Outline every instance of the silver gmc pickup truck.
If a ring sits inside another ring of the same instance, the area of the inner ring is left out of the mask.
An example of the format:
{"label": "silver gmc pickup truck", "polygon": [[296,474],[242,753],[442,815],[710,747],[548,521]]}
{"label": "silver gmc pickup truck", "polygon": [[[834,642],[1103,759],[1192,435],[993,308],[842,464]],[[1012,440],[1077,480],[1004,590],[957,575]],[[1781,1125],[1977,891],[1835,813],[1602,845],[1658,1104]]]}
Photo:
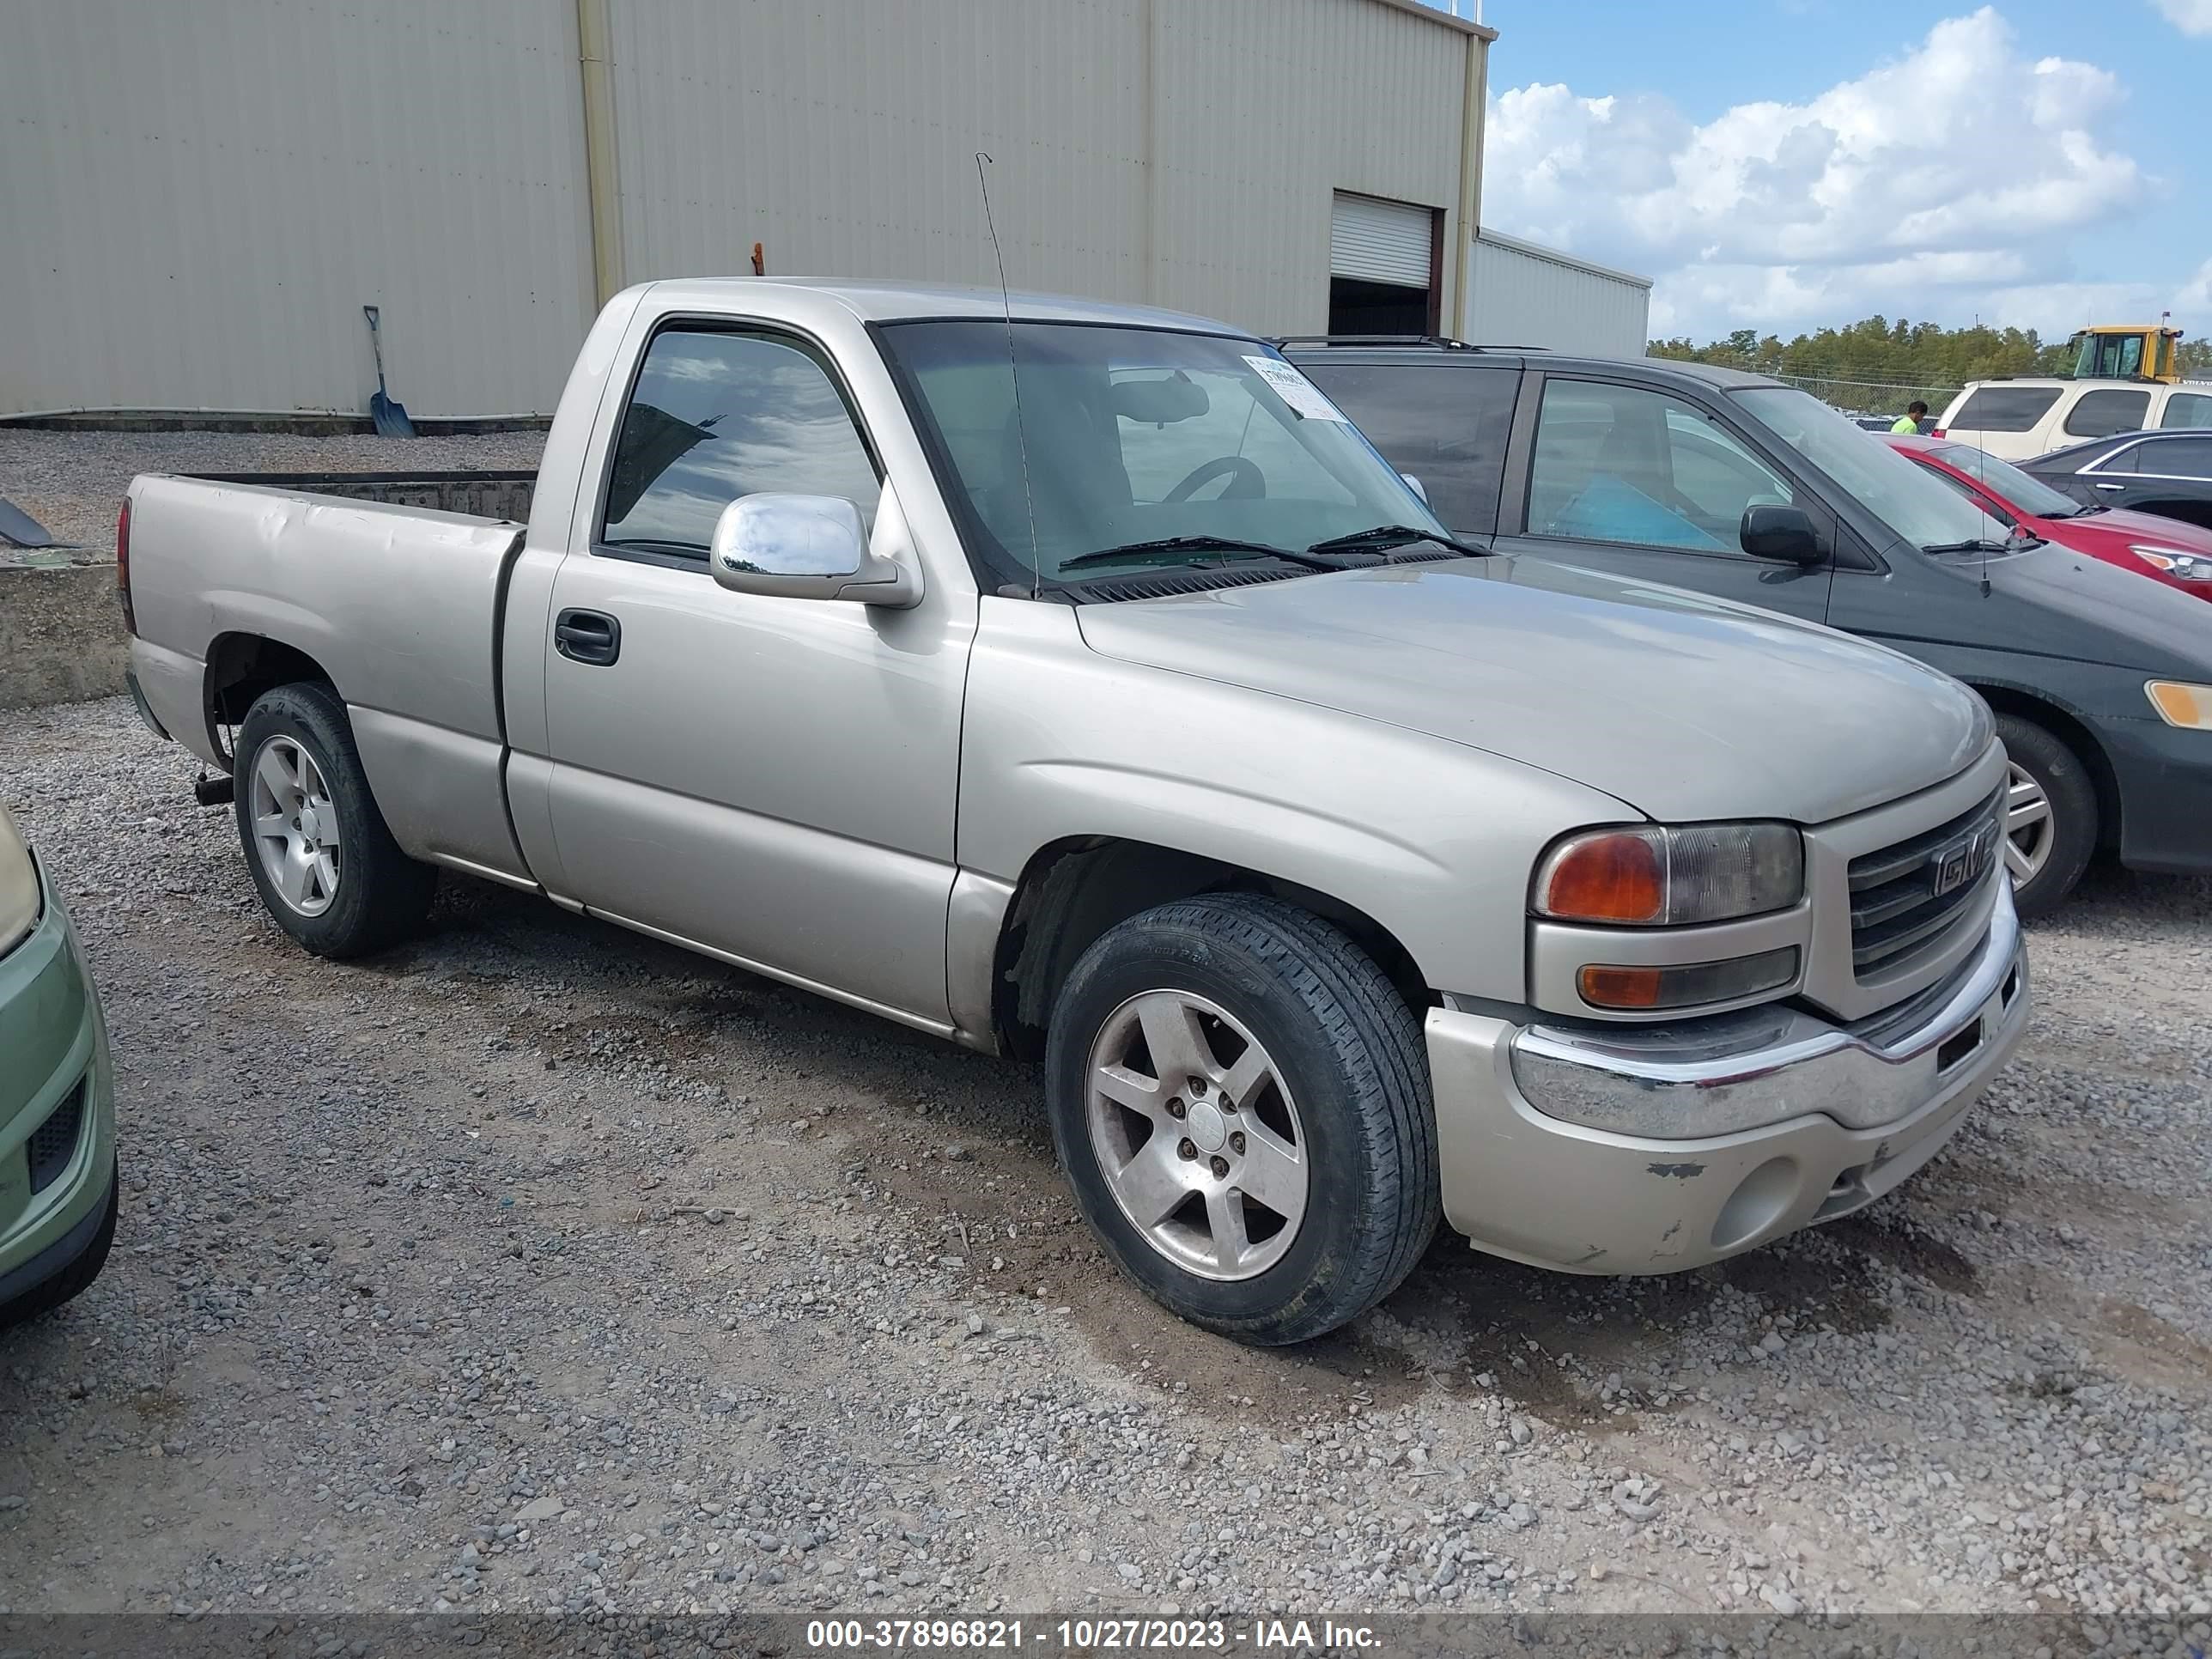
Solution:
{"label": "silver gmc pickup truck", "polygon": [[131,485],[120,540],[135,685],[145,718],[227,775],[249,873],[277,923],[313,952],[369,952],[422,921],[438,866],[499,882],[979,1048],[1043,1061],[1045,1108],[1078,1201],[1115,1261],[1178,1315],[1247,1342],[1290,1343],[1351,1320],[1404,1279],[1443,1218],[1483,1251],[1569,1272],[1642,1274],[1694,1267],[1869,1204],[1932,1157],[2021,1036],[2030,996],[2000,840],[2006,757],[1976,696],[1904,656],[1759,611],[1458,544],[1321,392],[1271,349],[1227,326],[1153,311],[974,290],[762,280],[660,282],[620,294],[597,319],[566,386],[523,523],[241,483],[146,475]]}

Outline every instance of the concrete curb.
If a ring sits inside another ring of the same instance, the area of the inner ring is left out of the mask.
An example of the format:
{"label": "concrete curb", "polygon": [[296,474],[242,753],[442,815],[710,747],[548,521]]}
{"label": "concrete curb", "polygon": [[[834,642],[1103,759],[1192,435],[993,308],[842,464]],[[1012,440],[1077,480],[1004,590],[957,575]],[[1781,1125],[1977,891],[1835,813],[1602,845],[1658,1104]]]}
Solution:
{"label": "concrete curb", "polygon": [[116,569],[112,561],[94,565],[0,562],[0,710],[106,697],[124,691],[129,645],[116,593]]}

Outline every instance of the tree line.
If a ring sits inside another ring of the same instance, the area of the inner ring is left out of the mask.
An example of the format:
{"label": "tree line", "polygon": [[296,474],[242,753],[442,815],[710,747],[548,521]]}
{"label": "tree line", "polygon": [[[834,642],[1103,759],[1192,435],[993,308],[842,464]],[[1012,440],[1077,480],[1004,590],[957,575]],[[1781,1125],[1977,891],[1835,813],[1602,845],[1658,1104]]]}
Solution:
{"label": "tree line", "polygon": [[[1980,325],[1956,328],[1876,315],[1842,328],[1828,327],[1788,340],[1744,328],[1701,346],[1683,337],[1651,342],[1649,355],[1823,383],[1813,388],[1834,403],[1877,411],[1900,410],[1913,395],[1954,390],[1971,380],[2001,376],[2064,374],[2070,370],[2075,353],[2066,339],[2045,340],[2036,331]],[[2183,341],[2179,352],[2186,374],[2212,374],[2212,337]]]}

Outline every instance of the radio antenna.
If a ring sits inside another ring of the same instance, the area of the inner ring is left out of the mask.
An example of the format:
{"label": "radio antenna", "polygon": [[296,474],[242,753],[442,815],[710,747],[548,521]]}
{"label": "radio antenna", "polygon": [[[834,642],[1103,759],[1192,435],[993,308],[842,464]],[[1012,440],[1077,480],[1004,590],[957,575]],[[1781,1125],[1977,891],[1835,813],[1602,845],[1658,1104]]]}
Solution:
{"label": "radio antenna", "polygon": [[1002,297],[1018,458],[1031,543],[1031,578],[1030,598],[1038,599],[1041,586],[1041,556],[1026,451],[1025,426],[1022,413],[1016,357],[1014,327],[1002,253],[996,234],[988,195],[986,167],[996,164],[987,153],[976,152],[975,159],[988,235],[993,248]]}

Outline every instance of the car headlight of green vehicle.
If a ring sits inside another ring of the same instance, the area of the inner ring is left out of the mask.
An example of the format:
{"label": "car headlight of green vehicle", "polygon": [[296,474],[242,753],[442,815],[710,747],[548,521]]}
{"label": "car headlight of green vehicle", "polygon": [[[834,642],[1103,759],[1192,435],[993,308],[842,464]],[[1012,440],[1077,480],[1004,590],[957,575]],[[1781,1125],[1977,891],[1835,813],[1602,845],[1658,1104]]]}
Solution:
{"label": "car headlight of green vehicle", "polygon": [[111,1059],[99,1000],[83,956],[49,874],[36,861],[4,807],[0,807],[0,1329],[49,1310],[89,1286],[106,1261],[115,1228],[118,1200]]}

